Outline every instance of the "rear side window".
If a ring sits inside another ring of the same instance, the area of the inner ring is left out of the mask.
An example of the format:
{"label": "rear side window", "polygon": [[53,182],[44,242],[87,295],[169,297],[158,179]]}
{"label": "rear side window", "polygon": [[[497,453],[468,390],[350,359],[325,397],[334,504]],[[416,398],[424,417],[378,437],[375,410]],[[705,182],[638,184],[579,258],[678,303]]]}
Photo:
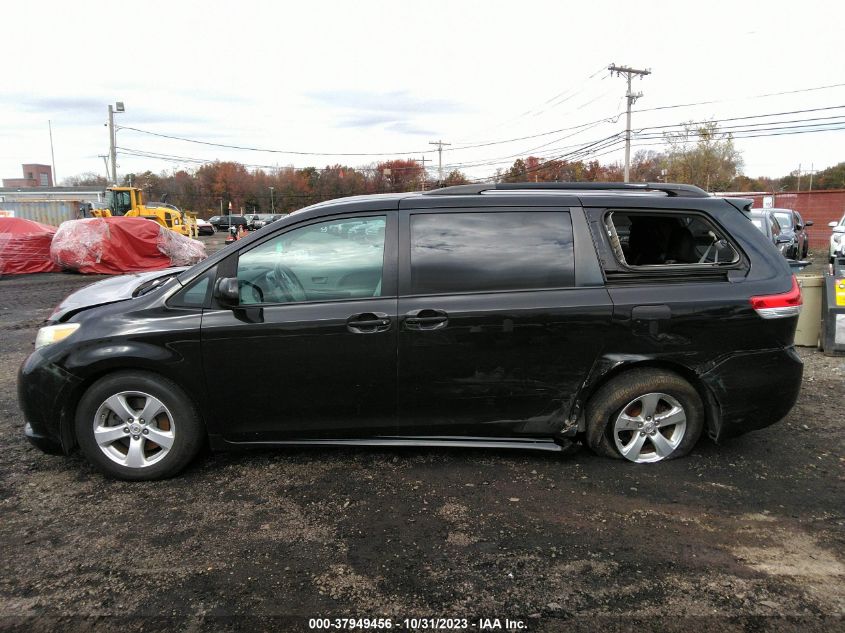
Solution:
{"label": "rear side window", "polygon": [[416,214],[410,218],[411,250],[411,294],[442,294],[570,287],[574,285],[574,259],[571,220],[568,212],[550,211],[546,212],[492,212]]}
{"label": "rear side window", "polygon": [[660,213],[613,211],[606,217],[606,226],[617,258],[629,267],[654,266],[731,264],[739,261],[739,255],[722,232],[711,222],[701,215],[693,213]]}

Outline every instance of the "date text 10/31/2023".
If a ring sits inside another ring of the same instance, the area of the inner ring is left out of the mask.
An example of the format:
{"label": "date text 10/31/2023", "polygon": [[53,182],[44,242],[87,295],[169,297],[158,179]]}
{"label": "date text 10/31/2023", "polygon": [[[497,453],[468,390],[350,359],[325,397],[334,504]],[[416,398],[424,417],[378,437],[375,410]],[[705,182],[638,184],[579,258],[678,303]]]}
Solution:
{"label": "date text 10/31/2023", "polygon": [[360,618],[349,617],[345,618],[310,618],[308,622],[309,629],[316,630],[387,630],[394,629],[419,630],[451,630],[504,631],[527,630],[527,624],[522,619],[498,618],[479,618],[475,619],[463,618],[423,618],[419,617],[398,619],[386,618]]}

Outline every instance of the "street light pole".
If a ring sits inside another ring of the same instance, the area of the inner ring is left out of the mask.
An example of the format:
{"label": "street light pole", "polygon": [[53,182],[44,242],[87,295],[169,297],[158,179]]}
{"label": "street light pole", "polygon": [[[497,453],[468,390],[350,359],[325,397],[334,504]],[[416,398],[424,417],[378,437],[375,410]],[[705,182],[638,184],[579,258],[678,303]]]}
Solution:
{"label": "street light pole", "polygon": [[271,201],[271,213],[275,215],[274,200],[274,187],[270,186],[269,189],[270,189]]}
{"label": "street light pole", "polygon": [[110,173],[111,180],[113,184],[116,184],[116,163],[115,146],[114,123],[114,113],[113,106],[109,103],[108,110],[109,144],[110,142],[109,151]]}

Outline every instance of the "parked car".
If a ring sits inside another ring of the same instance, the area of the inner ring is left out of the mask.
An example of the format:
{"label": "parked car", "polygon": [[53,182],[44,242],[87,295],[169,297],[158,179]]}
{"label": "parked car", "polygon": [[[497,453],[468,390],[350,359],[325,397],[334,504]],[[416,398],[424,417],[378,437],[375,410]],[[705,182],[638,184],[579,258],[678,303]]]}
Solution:
{"label": "parked car", "polygon": [[223,215],[218,217],[217,222],[213,224],[217,230],[228,230],[231,226],[242,227],[246,230],[248,226],[248,221],[245,216],[237,215]]}
{"label": "parked car", "polygon": [[256,214],[251,217],[249,225],[250,230],[256,230],[264,227],[273,216],[273,214]]}
{"label": "parked car", "polygon": [[214,226],[216,226],[219,222],[221,216],[217,215],[210,217],[208,221],[208,222]]}
{"label": "parked car", "polygon": [[[745,216],[752,200],[716,198],[691,185],[601,183],[518,183],[457,186],[426,192],[364,196],[318,204],[291,214],[142,293],[131,282],[105,294],[100,283],[81,289],[62,302],[37,335],[36,348],[20,369],[18,387],[27,438],[45,451],[68,453],[79,447],[90,462],[109,476],[137,481],[172,476],[189,463],[207,440],[213,449],[300,445],[361,445],[489,447],[559,451],[579,439],[600,454],[641,464],[685,456],[704,433],[717,441],[773,424],[791,410],[801,386],[802,363],[792,344],[802,297],[787,263]],[[234,377],[253,374],[285,365],[284,380],[241,397],[218,387],[221,368]],[[617,227],[626,229],[627,241],[622,245]]]}
{"label": "parked car", "polygon": [[771,241],[784,258],[791,259],[789,255],[797,247],[794,234],[790,231],[786,232],[782,229],[778,219],[771,209],[751,209],[749,215],[751,221],[758,230]]}
{"label": "parked car", "polygon": [[798,260],[806,257],[809,250],[809,236],[806,228],[813,226],[813,221],[807,220],[805,222],[799,212],[788,209],[774,208],[770,210],[777,219],[783,234],[787,235],[791,234],[793,238],[793,243],[787,250],[786,254],[788,258]]}
{"label": "parked car", "polygon": [[835,257],[845,257],[845,215],[843,215],[839,222],[830,222],[829,225],[833,230],[830,240],[829,255],[829,260],[832,264]]}
{"label": "parked car", "polygon": [[197,218],[196,220],[198,232],[199,235],[212,235],[215,233],[215,229],[212,223],[201,218]]}

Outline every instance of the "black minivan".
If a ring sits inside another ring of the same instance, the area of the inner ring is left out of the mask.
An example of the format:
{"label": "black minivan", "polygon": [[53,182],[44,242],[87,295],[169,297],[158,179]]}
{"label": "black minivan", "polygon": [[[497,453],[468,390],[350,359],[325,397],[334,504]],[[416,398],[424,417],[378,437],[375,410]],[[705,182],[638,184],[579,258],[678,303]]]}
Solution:
{"label": "black minivan", "polygon": [[[44,451],[68,453],[78,446],[96,467],[114,477],[138,480],[171,476],[187,465],[207,439],[213,449],[276,445],[384,445],[504,447],[559,451],[578,437],[600,454],[643,464],[688,454],[703,432],[716,441],[775,423],[792,408],[801,386],[802,364],[792,345],[802,296],[786,262],[747,217],[752,200],[716,198],[690,185],[599,183],[519,183],[466,185],[425,192],[352,197],[314,205],[282,218],[191,268],[107,279],[68,296],[39,332],[34,351],[19,371],[19,398],[26,418],[25,435]],[[268,388],[231,390],[232,383],[253,384],[257,376]]]}

